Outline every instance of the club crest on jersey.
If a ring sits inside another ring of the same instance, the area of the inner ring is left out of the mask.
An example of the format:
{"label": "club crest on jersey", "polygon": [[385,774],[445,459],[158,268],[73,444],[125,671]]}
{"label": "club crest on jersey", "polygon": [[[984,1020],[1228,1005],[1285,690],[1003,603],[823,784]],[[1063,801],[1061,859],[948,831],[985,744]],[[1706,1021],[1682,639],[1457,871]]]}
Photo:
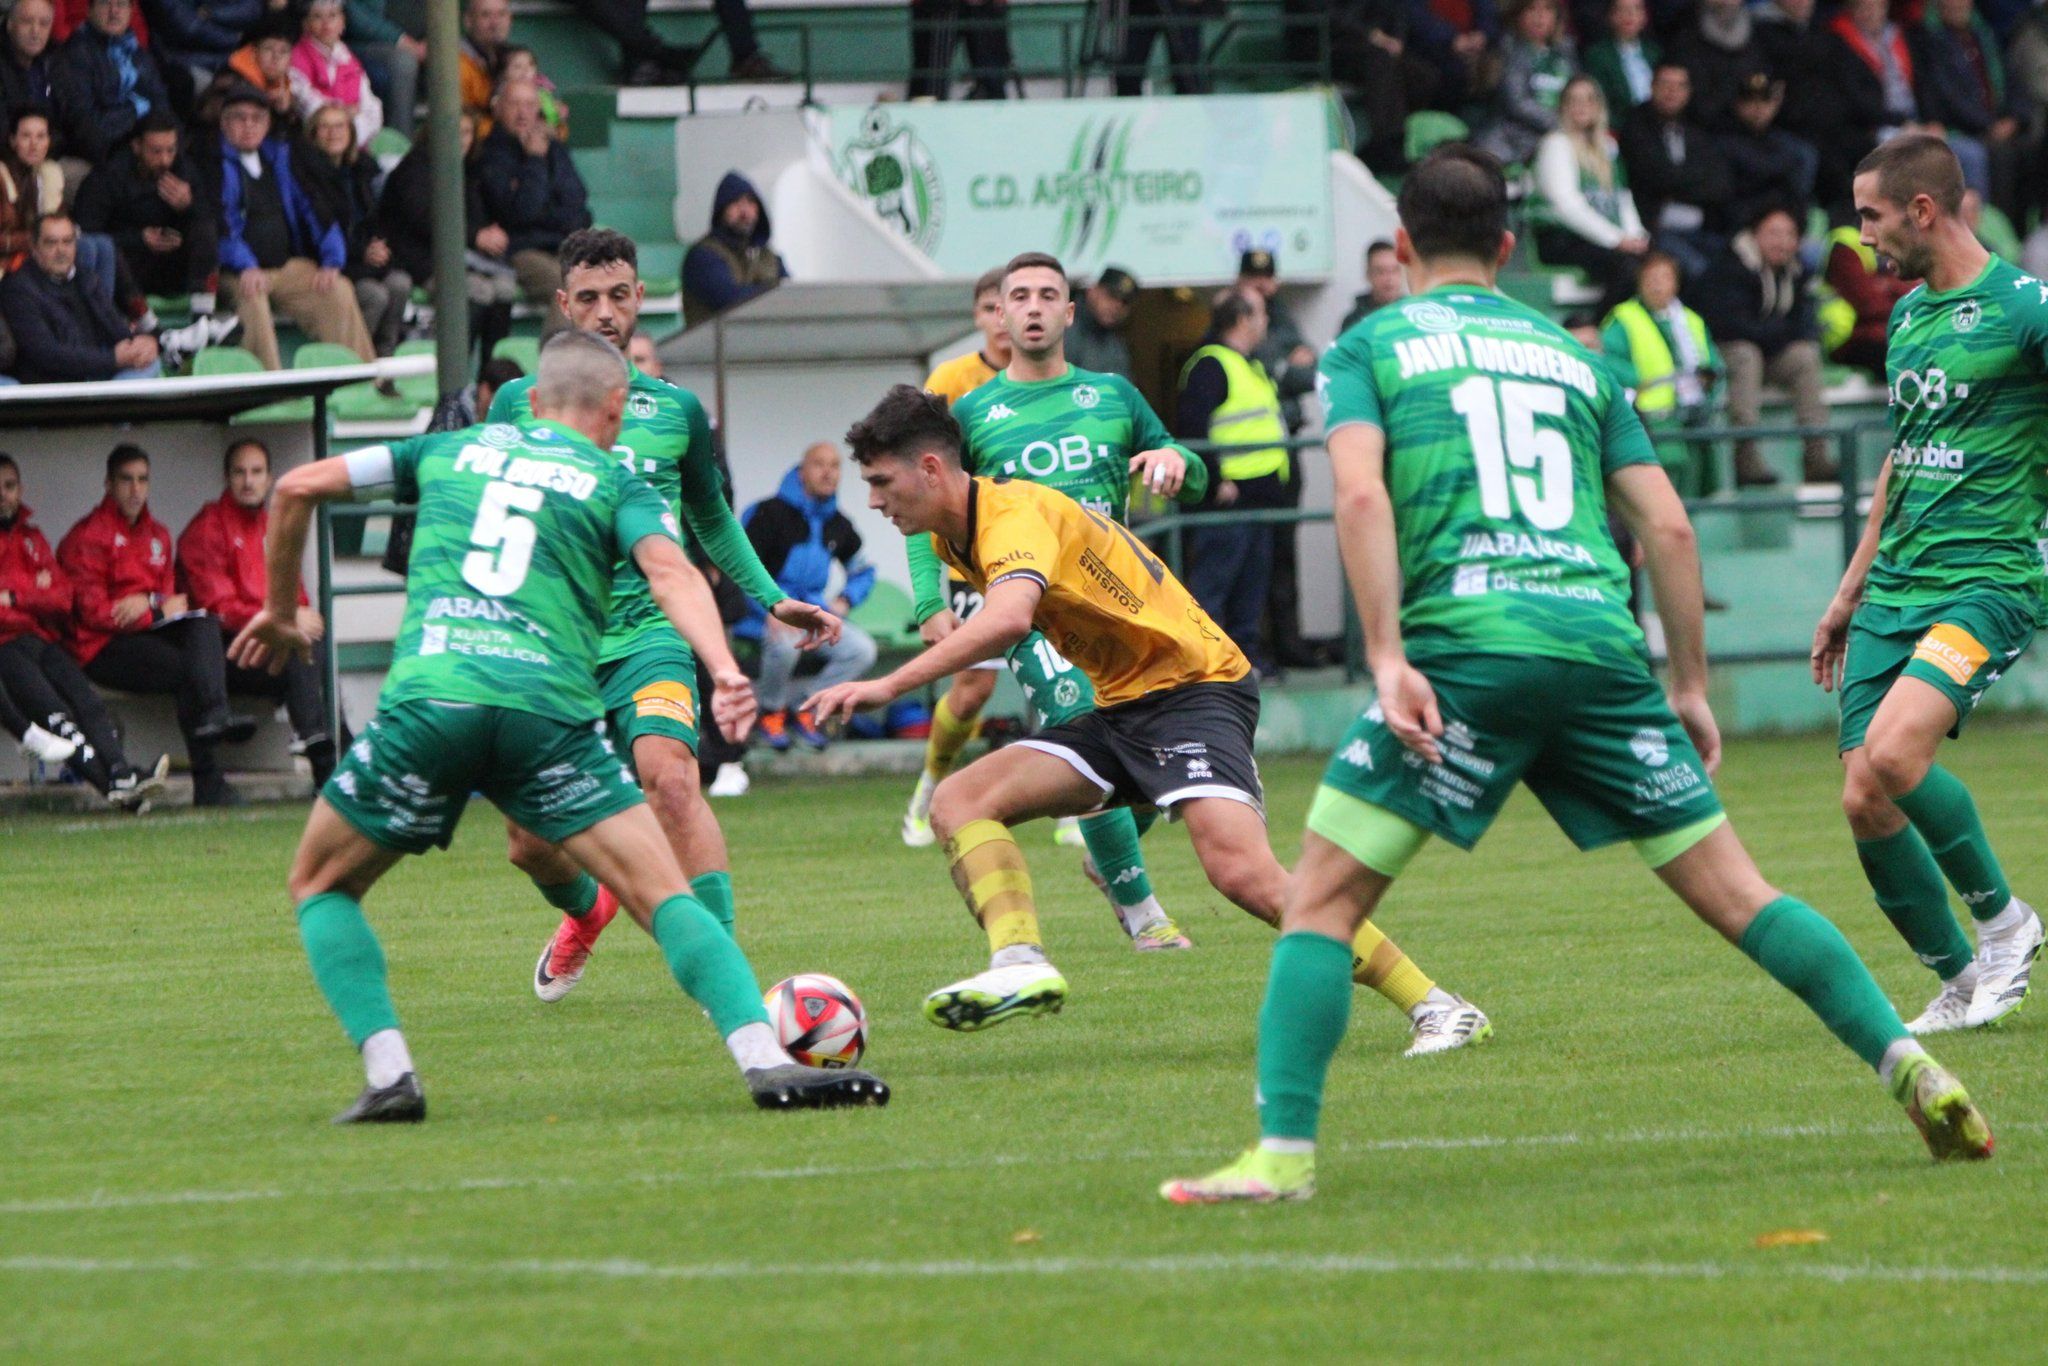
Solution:
{"label": "club crest on jersey", "polygon": [[510,424],[497,423],[486,426],[479,439],[485,444],[496,447],[509,448],[519,442],[519,433],[517,428]]}
{"label": "club crest on jersey", "polygon": [[1668,740],[1661,731],[1651,728],[1639,729],[1630,739],[1630,748],[1639,761],[1651,768],[1662,768],[1669,760]]}
{"label": "club crest on jersey", "polygon": [[1462,319],[1454,309],[1433,300],[1420,300],[1402,306],[1402,314],[1412,325],[1425,332],[1456,332],[1462,328]]}
{"label": "club crest on jersey", "polygon": [[628,399],[628,410],[634,417],[645,420],[653,418],[657,411],[657,405],[652,396],[645,394],[634,394]]}
{"label": "club crest on jersey", "polygon": [[1070,678],[1058,680],[1053,690],[1054,703],[1063,708],[1074,706],[1079,701],[1080,692],[1078,684]]}
{"label": "club crest on jersey", "polygon": [[1963,302],[1954,313],[1951,323],[1953,330],[1958,333],[1966,333],[1975,329],[1981,321],[1982,313],[1980,304],[1972,298]]}
{"label": "club crest on jersey", "polygon": [[1083,383],[1072,390],[1072,399],[1075,406],[1084,410],[1096,407],[1100,401],[1100,394],[1094,386]]}

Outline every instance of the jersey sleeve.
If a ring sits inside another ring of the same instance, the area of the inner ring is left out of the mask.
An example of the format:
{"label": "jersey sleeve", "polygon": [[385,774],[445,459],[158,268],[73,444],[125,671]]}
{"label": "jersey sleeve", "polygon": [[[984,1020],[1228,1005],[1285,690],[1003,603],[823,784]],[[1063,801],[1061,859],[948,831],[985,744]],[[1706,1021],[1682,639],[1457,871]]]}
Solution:
{"label": "jersey sleeve", "polygon": [[422,452],[429,439],[423,436],[411,438],[387,445],[370,446],[346,453],[341,458],[347,468],[355,501],[371,501],[387,497],[399,503],[417,503],[419,495],[417,472]]}
{"label": "jersey sleeve", "polygon": [[917,534],[906,538],[906,552],[912,589],[914,618],[920,625],[946,607],[944,584],[945,575],[936,548],[935,538],[928,534]]}
{"label": "jersey sleeve", "polygon": [[642,480],[625,473],[621,467],[616,479],[618,494],[612,525],[616,556],[620,560],[631,562],[633,549],[641,541],[653,535],[680,542],[680,529],[673,515],[653,488]]}
{"label": "jersey sleeve", "polygon": [[985,510],[977,534],[976,554],[980,565],[987,577],[986,588],[991,589],[1009,579],[1029,578],[1048,588],[1059,559],[1059,541],[1056,529],[1032,503],[1019,499],[997,509]]}
{"label": "jersey sleeve", "polygon": [[1318,364],[1317,390],[1325,413],[1325,436],[1344,425],[1362,423],[1384,429],[1385,423],[1381,401],[1372,369],[1370,351],[1362,340],[1354,338],[1341,341],[1325,351]]}
{"label": "jersey sleeve", "polygon": [[503,385],[495,393],[487,415],[483,419],[488,423],[513,423],[522,415],[531,386],[531,380],[523,378]]}
{"label": "jersey sleeve", "polygon": [[725,496],[713,454],[709,418],[700,403],[687,403],[688,444],[679,466],[682,518],[708,558],[750,598],[769,609],[788,596],[766,569]]}
{"label": "jersey sleeve", "polygon": [[1143,395],[1126,379],[1116,375],[1114,382],[1129,408],[1131,425],[1131,450],[1133,455],[1155,449],[1170,449],[1182,454],[1187,466],[1185,479],[1175,500],[1185,504],[1198,504],[1205,499],[1209,486],[1209,472],[1206,462],[1183,443],[1174,438]]}
{"label": "jersey sleeve", "polygon": [[1595,370],[1600,379],[1600,397],[1605,406],[1601,428],[1601,472],[1604,477],[1626,466],[1661,463],[1640,418],[1612,374]]}
{"label": "jersey sleeve", "polygon": [[2048,283],[2036,277],[2022,276],[2015,280],[2011,298],[2007,302],[2006,314],[2012,331],[2015,347],[2037,374],[2048,374]]}

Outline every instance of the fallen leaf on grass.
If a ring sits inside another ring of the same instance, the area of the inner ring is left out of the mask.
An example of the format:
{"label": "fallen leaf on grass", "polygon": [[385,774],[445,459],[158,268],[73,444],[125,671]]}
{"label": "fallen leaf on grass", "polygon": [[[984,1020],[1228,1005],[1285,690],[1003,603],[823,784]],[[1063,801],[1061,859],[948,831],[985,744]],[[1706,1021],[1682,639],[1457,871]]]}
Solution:
{"label": "fallen leaf on grass", "polygon": [[1801,1246],[1823,1243],[1829,1241],[1829,1235],[1822,1230],[1793,1228],[1777,1230],[1760,1234],[1753,1240],[1756,1246],[1764,1249],[1792,1246]]}
{"label": "fallen leaf on grass", "polygon": [[1036,1229],[1027,1228],[1019,1230],[1012,1235],[1011,1242],[1016,1245],[1032,1245],[1042,1242],[1042,1236]]}

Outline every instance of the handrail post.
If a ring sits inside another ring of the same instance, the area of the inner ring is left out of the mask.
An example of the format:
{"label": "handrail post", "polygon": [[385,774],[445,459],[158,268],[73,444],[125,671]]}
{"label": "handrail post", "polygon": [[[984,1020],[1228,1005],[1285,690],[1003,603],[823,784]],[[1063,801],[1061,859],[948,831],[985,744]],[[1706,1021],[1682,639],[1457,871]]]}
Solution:
{"label": "handrail post", "polygon": [[1838,474],[1842,491],[1841,530],[1844,570],[1853,559],[1861,539],[1862,529],[1857,507],[1861,491],[1860,460],[1860,433],[1862,429],[1858,427],[1841,432],[1837,437],[1838,451]]}

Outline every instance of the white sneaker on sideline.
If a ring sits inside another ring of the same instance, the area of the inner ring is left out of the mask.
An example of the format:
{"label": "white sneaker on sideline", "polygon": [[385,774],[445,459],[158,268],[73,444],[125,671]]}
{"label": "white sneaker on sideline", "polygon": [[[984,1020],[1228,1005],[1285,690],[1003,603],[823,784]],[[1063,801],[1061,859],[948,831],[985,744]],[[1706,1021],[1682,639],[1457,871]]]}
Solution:
{"label": "white sneaker on sideline", "polygon": [[720,765],[706,793],[712,798],[734,798],[746,795],[751,788],[751,780],[741,763],[729,762]]}
{"label": "white sneaker on sideline", "polygon": [[55,765],[63,764],[76,754],[78,747],[76,743],[30,723],[19,741],[20,751],[24,757]]}

